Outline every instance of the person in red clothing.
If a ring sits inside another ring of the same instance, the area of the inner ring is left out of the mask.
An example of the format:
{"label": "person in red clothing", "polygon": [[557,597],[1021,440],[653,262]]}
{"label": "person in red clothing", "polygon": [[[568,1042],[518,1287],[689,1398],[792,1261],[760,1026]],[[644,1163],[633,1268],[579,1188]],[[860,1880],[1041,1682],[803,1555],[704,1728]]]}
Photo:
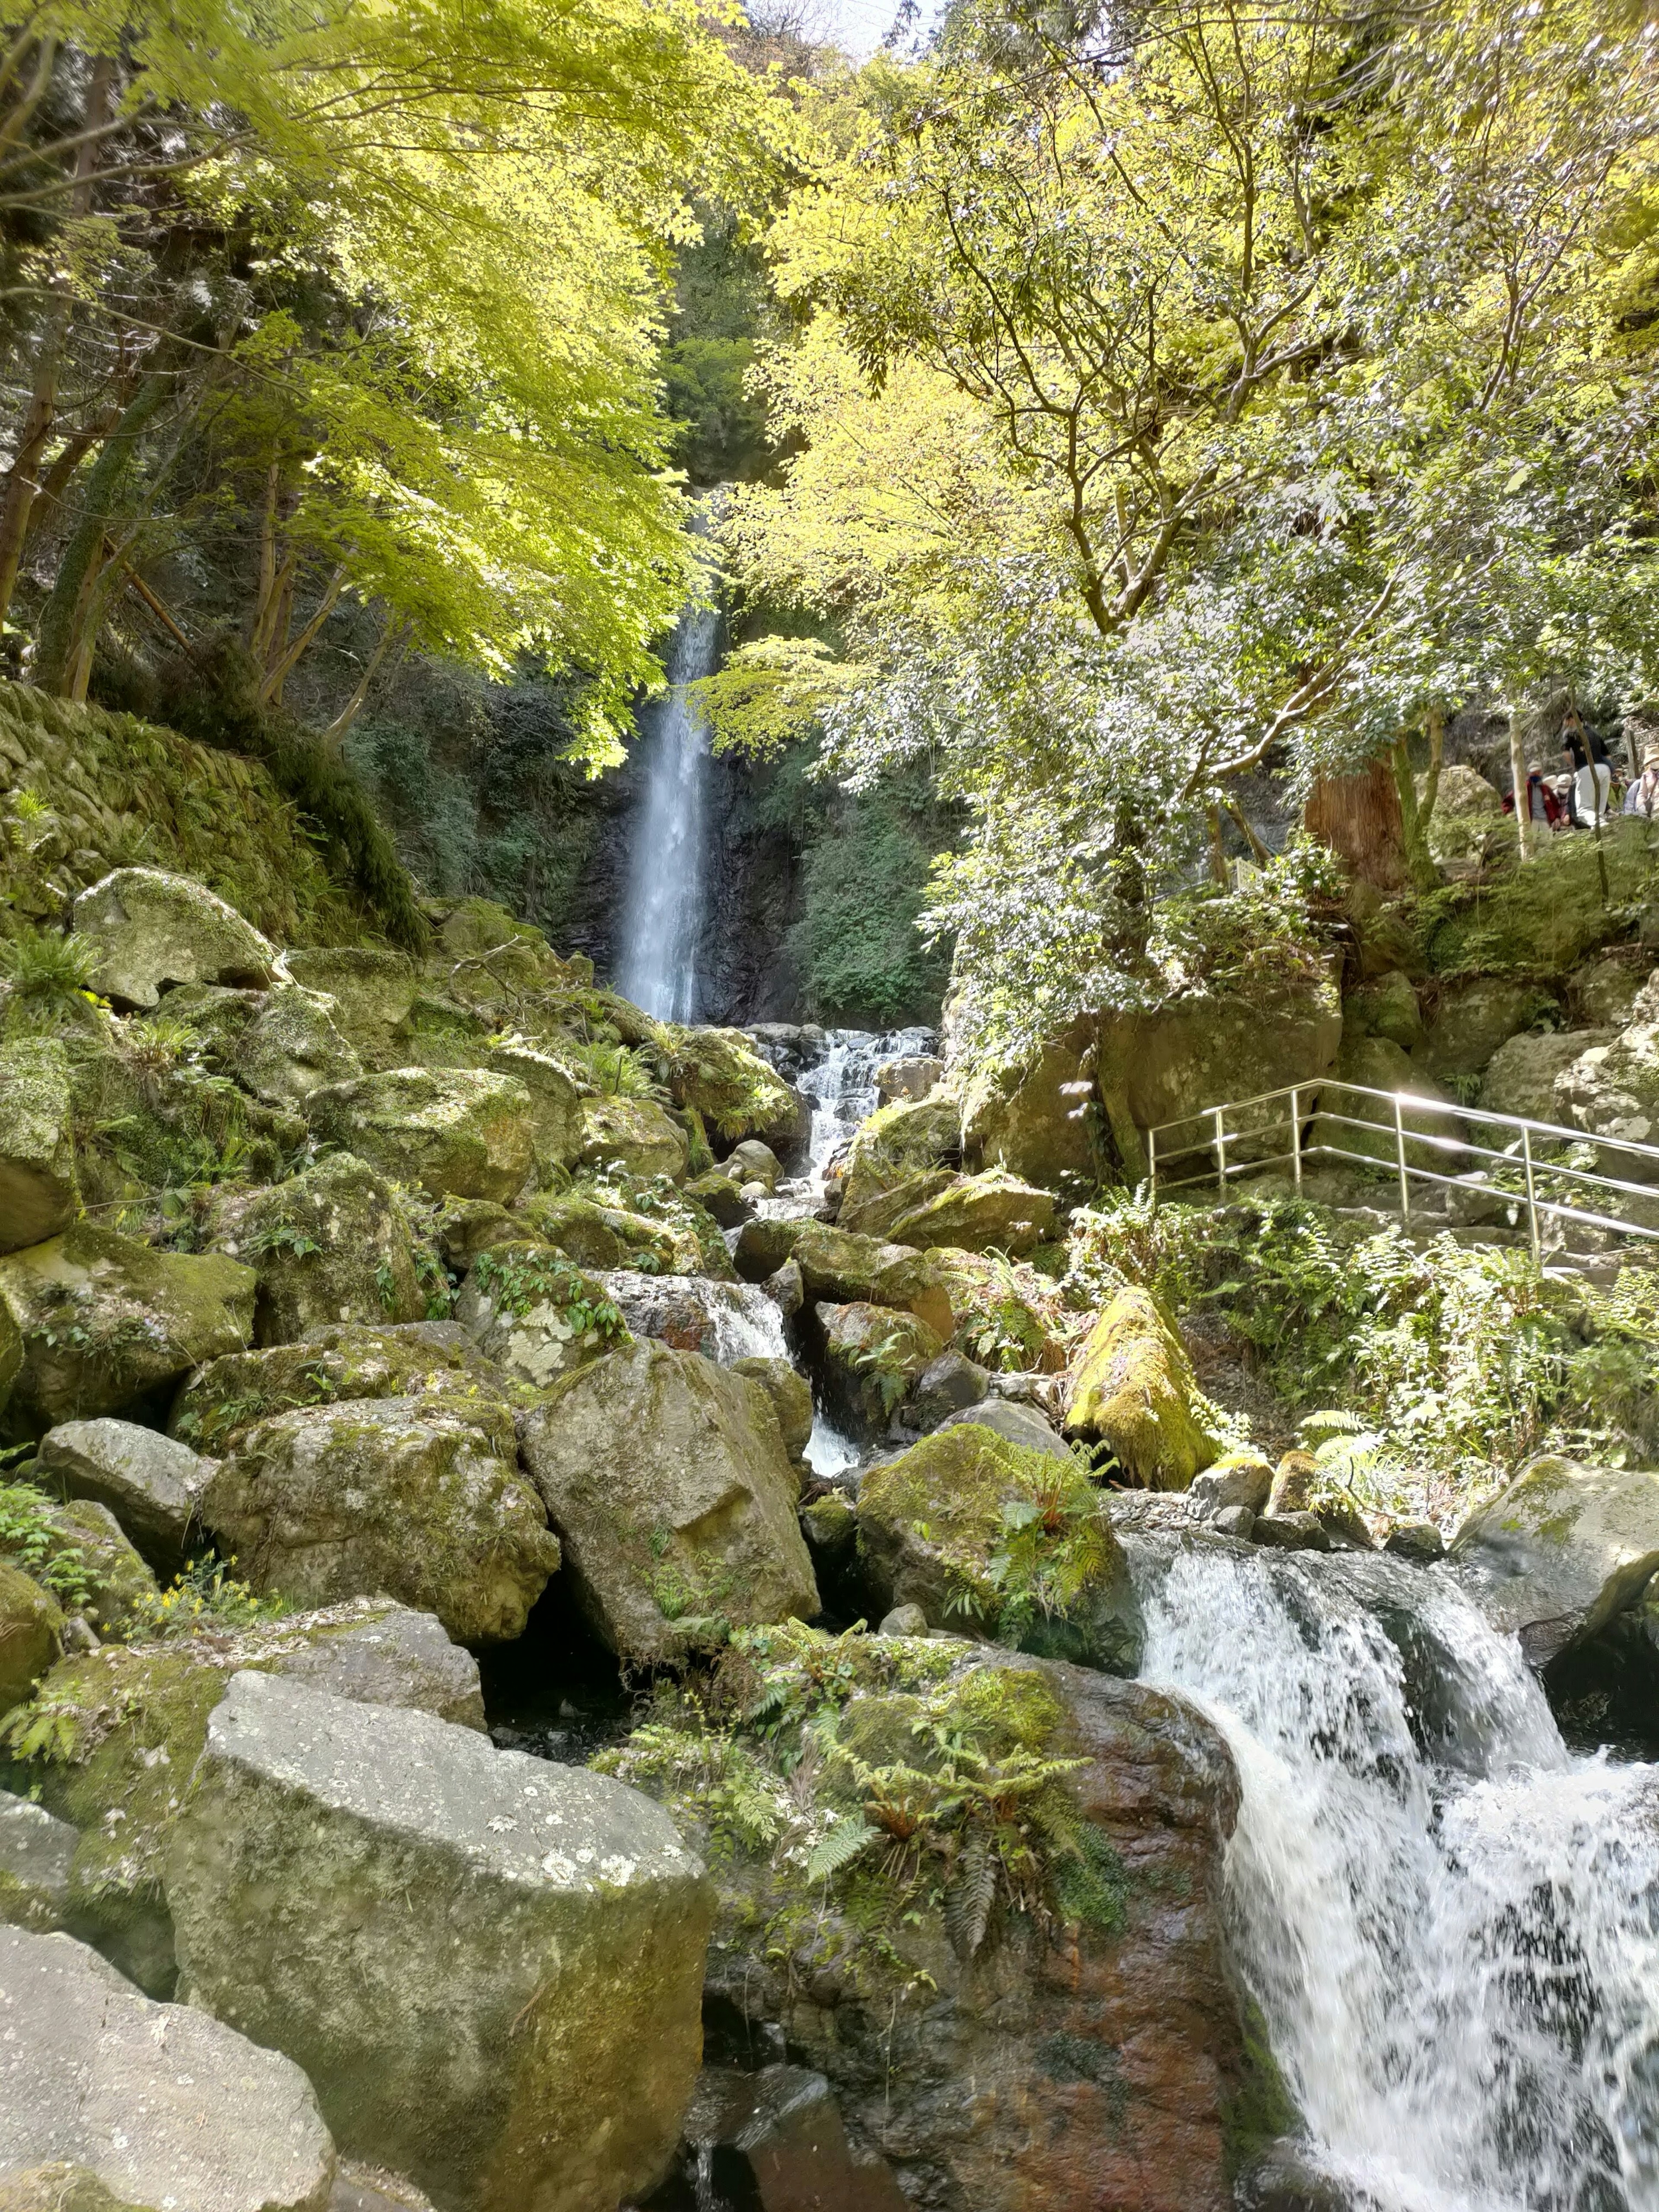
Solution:
{"label": "person in red clothing", "polygon": [[[1546,779],[1539,763],[1535,762],[1528,764],[1527,784],[1529,819],[1554,830],[1564,818],[1565,810],[1553,787]],[[1512,790],[1503,798],[1504,811],[1514,813],[1514,794]]]}

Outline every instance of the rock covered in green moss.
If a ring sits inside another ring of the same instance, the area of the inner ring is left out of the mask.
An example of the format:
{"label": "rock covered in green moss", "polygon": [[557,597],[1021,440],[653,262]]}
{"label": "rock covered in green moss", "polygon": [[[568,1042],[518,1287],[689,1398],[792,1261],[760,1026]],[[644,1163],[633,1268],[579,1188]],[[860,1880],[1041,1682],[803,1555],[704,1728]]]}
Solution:
{"label": "rock covered in green moss", "polygon": [[108,1508],[88,1498],[57,1499],[44,1496],[40,1509],[41,1520],[52,1534],[55,1557],[68,1559],[84,1579],[89,1594],[85,1602],[65,1599],[101,1638],[134,1634],[150,1616],[160,1595],[156,1577]]}
{"label": "rock covered in green moss", "polygon": [[0,1298],[0,1417],[4,1414],[12,1390],[23,1364],[23,1340],[21,1330],[9,1309],[3,1300]]}
{"label": "rock covered in green moss", "polygon": [[836,1425],[857,1439],[870,1441],[885,1435],[892,1418],[921,1375],[944,1348],[939,1335],[915,1315],[864,1302],[824,1303],[813,1308],[813,1360],[827,1409]]}
{"label": "rock covered in green moss", "polygon": [[1054,1191],[1075,1194],[1092,1189],[1101,1178],[1098,1105],[1095,1082],[1097,1042],[1095,1022],[1085,1017],[1046,1043],[1035,1059],[1019,1066],[975,1073],[964,1092],[961,1109],[962,1150],[975,1165],[1000,1166],[1017,1176]]}
{"label": "rock covered in green moss", "polygon": [[1617,1614],[1639,1597],[1659,1567],[1659,1473],[1583,1464],[1553,1455],[1533,1461],[1498,1498],[1473,1514],[1459,1530],[1448,1555],[1459,1579],[1501,1632],[1516,1632],[1531,1664],[1541,1668],[1570,1647],[1595,1636]]}
{"label": "rock covered in green moss", "polygon": [[866,1236],[884,1242],[912,1240],[893,1238],[894,1224],[941,1194],[950,1191],[962,1180],[955,1170],[937,1167],[910,1175],[884,1188],[871,1191],[850,1200],[844,1195],[835,1224],[842,1232]]}
{"label": "rock covered in green moss", "polygon": [[772,1354],[746,1354],[729,1361],[733,1372],[759,1383],[771,1400],[787,1453],[793,1462],[803,1459],[813,1425],[814,1412],[811,1388],[805,1377],[798,1373],[787,1358]]}
{"label": "rock covered in green moss", "polygon": [[43,1681],[24,1716],[29,1753],[13,1767],[14,1786],[36,1790],[49,1809],[79,1831],[64,1907],[67,1922],[151,1995],[170,1995],[178,1972],[162,1879],[172,1826],[186,1798],[211,1711],[239,1668],[297,1672],[314,1686],[380,1706],[417,1706],[463,1726],[483,1725],[477,1665],[468,1654],[429,1632],[427,1618],[383,1601],[364,1601],[236,1630],[130,1644],[112,1644],[61,1661]]}
{"label": "rock covered in green moss", "polygon": [[211,1479],[202,1498],[203,1522],[239,1559],[239,1573],[257,1590],[311,1607],[376,1593],[435,1613],[456,1640],[472,1644],[517,1637],[560,1557],[538,1498],[517,1467],[511,1415],[485,1403],[410,1397],[336,1403],[274,1415],[246,1433]]}
{"label": "rock covered in green moss", "polygon": [[155,2208],[137,2206],[117,2199],[88,2166],[75,2162],[53,2160],[46,2164],[0,2176],[0,2212],[155,2212]]}
{"label": "rock covered in green moss", "polygon": [[228,1186],[216,1194],[208,1219],[210,1246],[253,1268],[258,1280],[254,1334],[262,1346],[291,1343],[318,1327],[346,1322],[408,1322],[425,1316],[428,1295],[416,1269],[416,1247],[408,1212],[380,1173],[350,1152],[338,1152],[282,1183],[251,1190]]}
{"label": "rock covered in green moss", "polygon": [[0,1301],[22,1338],[23,1358],[6,1414],[15,1433],[35,1436],[62,1421],[120,1413],[174,1387],[190,1369],[248,1343],[252,1332],[256,1279],[252,1270],[222,1255],[186,1255],[159,1252],[112,1231],[82,1222],[55,1238],[0,1259]]}
{"label": "rock covered in green moss", "polygon": [[510,1381],[538,1391],[627,1340],[628,1325],[604,1285],[586,1275],[551,1245],[521,1239],[480,1252],[456,1301],[455,1321],[470,1334],[481,1356]]}
{"label": "rock covered in green moss", "polygon": [[685,1197],[706,1209],[721,1230],[738,1229],[755,1216],[756,1207],[723,1168],[711,1169],[689,1181],[684,1187]]}
{"label": "rock covered in green moss", "polygon": [[799,1268],[806,1299],[841,1304],[867,1303],[915,1314],[945,1340],[956,1326],[950,1296],[942,1272],[931,1259],[907,1248],[846,1232],[814,1221],[757,1219],[741,1230],[735,1255],[738,1273],[750,1282],[764,1282],[792,1259]]}
{"label": "rock covered in green moss", "polygon": [[336,2171],[335,2149],[305,2074],[285,2056],[254,2045],[200,2008],[153,2003],[86,1946],[65,1937],[0,1929],[0,1998],[9,2016],[29,2022],[27,2037],[12,2039],[0,2069],[0,2168],[10,2173],[56,2166],[70,2177],[56,2197],[37,2200],[51,2212],[67,2204],[82,2212],[133,2212],[139,2207],[172,2208],[172,2212],[326,2212]]}
{"label": "rock covered in green moss", "polygon": [[993,1255],[935,1248],[924,1255],[944,1285],[955,1322],[953,1341],[959,1351],[994,1371],[1057,1373],[1066,1367],[1067,1334],[1076,1325],[1057,1283],[1030,1265]]}
{"label": "rock covered in green moss", "polygon": [[1127,1286],[1109,1301],[1085,1345],[1067,1395],[1066,1424],[1068,1433],[1101,1441],[1111,1450],[1131,1481],[1148,1489],[1182,1490],[1218,1455],[1219,1448],[1194,1410],[1194,1386],[1189,1364],[1175,1331],[1149,1292]]}
{"label": "rock covered in green moss", "polygon": [[233,1072],[256,1096],[274,1105],[300,1108],[319,1087],[357,1079],[362,1073],[362,1061],[332,1019],[332,1002],[322,995],[292,984],[270,991],[238,1040],[232,1058]]}
{"label": "rock covered in green moss", "polygon": [[1574,1020],[1587,1026],[1618,1031],[1634,1019],[1635,1003],[1654,969],[1654,949],[1638,945],[1617,947],[1583,963],[1566,979],[1565,994]]}
{"label": "rock covered in green moss", "polygon": [[1433,1020],[1415,1057],[1420,1065],[1438,1081],[1484,1072],[1499,1048],[1521,1032],[1559,1018],[1559,1001],[1551,994],[1524,980],[1499,975],[1455,979],[1441,991]]}
{"label": "rock covered in green moss", "polygon": [[294,981],[332,1000],[334,1024],[370,1068],[382,1068],[395,1064],[392,1034],[408,1018],[421,984],[420,971],[406,953],[353,946],[292,949],[284,955],[283,966]]}
{"label": "rock covered in green moss", "polygon": [[1425,1032],[1421,1008],[1416,990],[1408,975],[1398,969],[1391,969],[1359,985],[1343,1002],[1345,1032],[1383,1036],[1409,1054],[1422,1042]]}
{"label": "rock covered in green moss", "polygon": [[793,1156],[810,1133],[810,1108],[739,1030],[714,1027],[685,1028],[665,1024],[661,1028],[671,1054],[671,1084],[676,1104],[699,1115],[709,1131],[726,1140],[757,1139],[785,1157]]}
{"label": "rock covered in green moss", "polygon": [[508,2212],[533,2204],[604,2212],[653,2186],[669,2163],[701,2052],[700,1998],[714,1895],[702,1869],[659,1808],[614,1779],[505,1751],[421,1714],[386,1715],[256,1674],[238,1675],[210,1723],[197,1790],[175,1842],[167,1884],[194,2000],[308,2069],[340,2145],[410,2173],[453,2212]]}
{"label": "rock covered in green moss", "polygon": [[618,1165],[629,1174],[645,1179],[662,1175],[678,1182],[685,1176],[690,1152],[686,1137],[662,1108],[651,1100],[608,1096],[591,1097],[582,1102],[583,1131],[577,1158],[580,1164],[596,1170]]}
{"label": "rock covered in green moss", "polygon": [[106,1418],[58,1424],[41,1442],[39,1458],[40,1474],[69,1498],[92,1499],[112,1511],[145,1556],[171,1576],[184,1562],[202,1494],[212,1466],[182,1442],[137,1424]]}
{"label": "rock covered in green moss", "polygon": [[[1622,936],[1627,926],[1624,910],[1644,898],[1650,871],[1644,823],[1616,820],[1605,825],[1599,839],[1577,835],[1547,839],[1527,864],[1480,886],[1460,908],[1437,920],[1429,933],[1430,964],[1438,975],[1520,975],[1547,981],[1563,980],[1593,951]],[[1606,866],[1609,896],[1602,889],[1601,866]]]}
{"label": "rock covered in green moss", "polygon": [[738,1626],[816,1613],[819,1601],[811,1567],[794,1515],[799,1486],[769,1394],[758,1384],[700,1358],[648,1340],[613,1352],[562,1382],[522,1424],[522,1454],[562,1541],[577,1602],[602,1641],[628,1661],[660,1664],[718,1635],[717,1623]]}
{"label": "rock covered in green moss", "polygon": [[675,1240],[665,1224],[578,1193],[561,1197],[538,1196],[523,1208],[523,1218],[533,1231],[579,1266],[603,1272],[631,1267],[654,1273],[672,1273],[676,1259]]}
{"label": "rock covered in green moss", "polygon": [[307,1119],[315,1135],[356,1154],[395,1181],[422,1188],[431,1196],[509,1200],[522,1188],[534,1159],[530,1094],[517,1079],[471,1069],[398,1068],[318,1091],[307,1101]]}
{"label": "rock covered in green moss", "polygon": [[426,1396],[505,1406],[511,1397],[507,1380],[477,1350],[459,1322],[446,1321],[380,1328],[354,1324],[329,1325],[312,1332],[304,1341],[224,1356],[195,1373],[176,1396],[169,1420],[169,1432],[210,1456],[223,1456],[255,1424],[277,1413],[342,1400]]}
{"label": "rock covered in green moss", "polygon": [[978,1253],[994,1249],[1018,1257],[1027,1254],[1052,1231],[1056,1209],[1053,1195],[996,1168],[969,1176],[958,1176],[900,1212],[885,1231],[889,1241],[923,1250],[943,1246]]}
{"label": "rock covered in green moss", "polygon": [[122,1007],[154,1008],[167,986],[197,982],[263,987],[273,981],[277,954],[270,941],[226,902],[193,878],[145,866],[117,869],[78,895],[73,908],[74,931],[93,955],[92,985],[101,994]]}
{"label": "rock covered in green moss", "polygon": [[0,1557],[0,1716],[27,1699],[36,1684],[58,1658],[65,1615],[49,1592],[11,1561]]}
{"label": "rock covered in green moss", "polygon": [[57,1038],[19,1036],[0,1045],[0,1254],[41,1243],[62,1231],[73,1218],[78,1204],[70,1073],[64,1047]]}
{"label": "rock covered in green moss", "polygon": [[538,1157],[544,1170],[574,1164],[583,1148],[586,1132],[583,1103],[573,1080],[556,1059],[528,1044],[507,1042],[490,1048],[487,1063],[489,1071],[522,1083],[531,1101],[531,1123]]}
{"label": "rock covered in green moss", "polygon": [[901,1099],[878,1109],[861,1124],[854,1139],[842,1185],[842,1208],[854,1214],[872,1200],[913,1176],[957,1164],[963,1144],[962,1108],[953,1097],[936,1091],[922,1100]]}

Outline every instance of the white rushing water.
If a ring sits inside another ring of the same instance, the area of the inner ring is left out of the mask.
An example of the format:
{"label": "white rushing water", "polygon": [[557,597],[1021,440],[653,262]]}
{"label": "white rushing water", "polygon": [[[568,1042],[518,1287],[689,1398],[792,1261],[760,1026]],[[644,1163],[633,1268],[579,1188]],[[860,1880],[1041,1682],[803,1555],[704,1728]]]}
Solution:
{"label": "white rushing water", "polygon": [[934,1032],[918,1027],[883,1033],[838,1029],[828,1031],[822,1056],[798,1078],[798,1088],[811,1101],[812,1112],[807,1175],[821,1195],[824,1168],[880,1103],[876,1079],[879,1069],[891,1060],[927,1054],[933,1048]]}
{"label": "white rushing water", "polygon": [[1229,1738],[1242,1778],[1243,1804],[1226,1863],[1227,1906],[1236,1952],[1322,2161],[1367,2203],[1391,2212],[1659,2212],[1659,1770],[1571,1757],[1513,1641],[1497,1638],[1448,1579],[1375,1563],[1217,1553],[1181,1554],[1146,1590],[1149,1638],[1142,1678],[1182,1692],[1210,1713]]}
{"label": "white rushing water", "polygon": [[[623,995],[658,1018],[687,1024],[699,1018],[699,945],[705,913],[705,816],[709,757],[708,726],[688,696],[687,686],[714,673],[719,660],[720,617],[716,608],[688,608],[675,633],[666,663],[670,690],[644,711],[645,792],[634,825],[617,988]],[[703,517],[693,525],[702,535]]]}

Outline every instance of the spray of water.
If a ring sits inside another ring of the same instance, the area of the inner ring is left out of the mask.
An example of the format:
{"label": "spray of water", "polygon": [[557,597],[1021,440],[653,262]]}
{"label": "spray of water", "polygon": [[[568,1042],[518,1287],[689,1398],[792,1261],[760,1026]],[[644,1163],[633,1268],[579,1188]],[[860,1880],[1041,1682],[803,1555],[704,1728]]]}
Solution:
{"label": "spray of water", "polygon": [[1210,1712],[1229,1737],[1243,1782],[1243,1808],[1225,1870],[1236,1952],[1322,2159],[1368,2203],[1391,2212],[1659,2212],[1659,1770],[1571,1759],[1517,1650],[1494,1635],[1448,1580],[1405,1571],[1389,1583],[1380,1563],[1186,1550],[1148,1576],[1146,1679],[1182,1691]]}

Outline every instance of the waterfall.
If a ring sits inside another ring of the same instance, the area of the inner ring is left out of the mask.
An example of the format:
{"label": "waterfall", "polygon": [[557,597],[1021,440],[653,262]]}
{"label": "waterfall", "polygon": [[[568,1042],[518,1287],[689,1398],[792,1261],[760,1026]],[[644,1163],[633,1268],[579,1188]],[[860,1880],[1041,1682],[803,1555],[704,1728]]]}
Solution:
{"label": "waterfall", "polygon": [[1236,1953],[1320,2159],[1365,2205],[1388,2212],[1659,2212],[1659,1769],[1571,1758],[1513,1641],[1493,1634],[1448,1577],[1374,1560],[1236,1554],[1186,1548],[1144,1582],[1149,1639],[1142,1678],[1180,1691],[1208,1712],[1229,1738],[1243,1783],[1242,1808],[1225,1865],[1226,1905]]}
{"label": "waterfall", "polygon": [[[634,825],[617,988],[623,995],[658,1018],[689,1024],[699,1017],[698,952],[704,917],[705,808],[709,758],[707,725],[688,696],[687,686],[712,674],[718,665],[720,618],[717,608],[688,606],[674,634],[666,662],[670,690],[645,710],[646,788]],[[704,536],[709,519],[706,503],[700,503],[692,529]]]}

